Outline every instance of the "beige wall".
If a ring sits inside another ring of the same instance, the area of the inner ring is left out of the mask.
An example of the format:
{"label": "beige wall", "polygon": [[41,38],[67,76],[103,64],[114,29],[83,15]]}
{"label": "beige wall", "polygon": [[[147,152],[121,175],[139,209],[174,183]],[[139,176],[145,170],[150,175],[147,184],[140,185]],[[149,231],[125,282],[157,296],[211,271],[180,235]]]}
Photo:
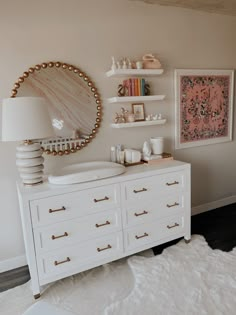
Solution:
{"label": "beige wall", "polygon": [[[128,147],[141,148],[144,141],[150,137],[159,135],[165,137],[165,150],[173,153],[175,158],[192,163],[192,206],[198,206],[236,195],[236,181],[235,168],[236,142],[232,142],[174,151],[174,89],[173,72],[175,68],[195,68],[234,69],[236,65],[236,18],[211,14],[176,8],[163,7],[125,0],[23,0],[19,1],[9,0],[0,0],[0,87],[0,98],[8,97],[16,79],[26,70],[37,63],[53,60],[61,60],[81,67],[92,78],[99,89],[104,103],[104,113],[102,125],[96,139],[83,151],[69,157],[55,158],[47,157],[46,168],[48,172],[54,167],[74,162],[98,159],[109,160],[109,149],[112,144],[122,143]],[[166,94],[165,102],[146,104],[147,111],[164,113],[169,122],[163,126],[115,130],[109,127],[112,115],[121,105],[106,104],[105,99],[116,94],[117,79],[107,79],[104,74],[111,66],[111,56],[138,58],[144,54],[151,52],[157,54],[163,65],[165,72],[163,76],[151,79],[153,93]],[[15,184],[18,175],[15,165],[15,144],[0,143],[0,198],[1,202],[0,213],[0,263],[12,258],[24,255],[24,249]]]}

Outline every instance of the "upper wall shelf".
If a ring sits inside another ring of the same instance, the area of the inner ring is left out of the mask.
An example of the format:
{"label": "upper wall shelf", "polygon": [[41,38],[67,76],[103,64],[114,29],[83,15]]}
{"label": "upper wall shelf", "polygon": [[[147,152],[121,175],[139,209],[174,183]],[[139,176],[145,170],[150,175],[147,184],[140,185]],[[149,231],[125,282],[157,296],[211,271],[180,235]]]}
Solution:
{"label": "upper wall shelf", "polygon": [[114,128],[120,128],[137,127],[143,126],[160,125],[165,124],[167,120],[165,119],[160,119],[162,120],[145,121],[138,121],[130,123],[120,123],[114,124],[116,123],[111,124],[111,127]]}
{"label": "upper wall shelf", "polygon": [[131,76],[155,76],[160,75],[162,74],[164,70],[162,69],[114,69],[116,70],[111,70],[107,72],[106,71],[106,76],[109,77],[114,77]]}
{"label": "upper wall shelf", "polygon": [[165,95],[150,95],[146,96],[132,96],[116,97],[108,98],[108,103],[112,103],[135,102],[139,102],[156,101],[163,100],[165,97]]}

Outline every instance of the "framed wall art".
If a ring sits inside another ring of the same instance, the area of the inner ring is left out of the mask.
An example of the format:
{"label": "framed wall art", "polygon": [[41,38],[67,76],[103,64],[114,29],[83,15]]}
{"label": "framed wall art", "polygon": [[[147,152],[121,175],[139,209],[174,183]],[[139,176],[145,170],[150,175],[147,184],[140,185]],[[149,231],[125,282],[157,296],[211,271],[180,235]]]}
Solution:
{"label": "framed wall art", "polygon": [[144,104],[142,103],[134,103],[136,104],[132,104],[132,111],[135,116],[135,121],[144,121],[145,119],[145,115]]}
{"label": "framed wall art", "polygon": [[175,76],[175,148],[178,149],[218,143],[232,141],[232,126],[233,98],[234,74],[234,70],[202,70],[180,69],[175,69]]}

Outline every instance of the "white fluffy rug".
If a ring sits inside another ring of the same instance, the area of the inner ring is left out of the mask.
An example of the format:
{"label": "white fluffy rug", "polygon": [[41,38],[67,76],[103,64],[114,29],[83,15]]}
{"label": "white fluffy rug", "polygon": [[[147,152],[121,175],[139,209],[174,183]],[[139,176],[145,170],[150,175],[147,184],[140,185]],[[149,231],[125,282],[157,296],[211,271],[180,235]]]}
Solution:
{"label": "white fluffy rug", "polygon": [[[164,250],[161,255],[153,256],[150,252],[146,252],[144,256],[139,255],[108,264],[60,281],[50,285],[44,292],[40,299],[80,315],[159,315],[191,315],[221,315],[225,314],[230,315],[236,314],[236,247],[229,253],[211,249],[202,236],[194,235],[191,242],[187,244],[182,240],[177,244]],[[21,315],[34,301],[30,288],[30,282],[0,294],[0,315]]]}

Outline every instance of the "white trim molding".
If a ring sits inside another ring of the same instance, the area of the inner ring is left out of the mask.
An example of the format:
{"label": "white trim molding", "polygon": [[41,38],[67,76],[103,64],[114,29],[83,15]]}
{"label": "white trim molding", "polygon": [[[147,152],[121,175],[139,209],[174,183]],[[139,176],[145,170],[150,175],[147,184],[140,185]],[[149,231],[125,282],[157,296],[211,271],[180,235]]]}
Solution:
{"label": "white trim molding", "polygon": [[226,206],[230,204],[236,203],[236,195],[234,195],[229,197],[228,197],[218,200],[204,204],[194,207],[192,207],[192,212],[191,210],[192,215],[196,215],[207,211],[216,209],[217,208]]}
{"label": "white trim molding", "polygon": [[26,256],[24,255],[20,256],[19,256],[12,258],[6,260],[0,261],[0,273],[4,272],[21,267],[27,265],[27,263]]}

